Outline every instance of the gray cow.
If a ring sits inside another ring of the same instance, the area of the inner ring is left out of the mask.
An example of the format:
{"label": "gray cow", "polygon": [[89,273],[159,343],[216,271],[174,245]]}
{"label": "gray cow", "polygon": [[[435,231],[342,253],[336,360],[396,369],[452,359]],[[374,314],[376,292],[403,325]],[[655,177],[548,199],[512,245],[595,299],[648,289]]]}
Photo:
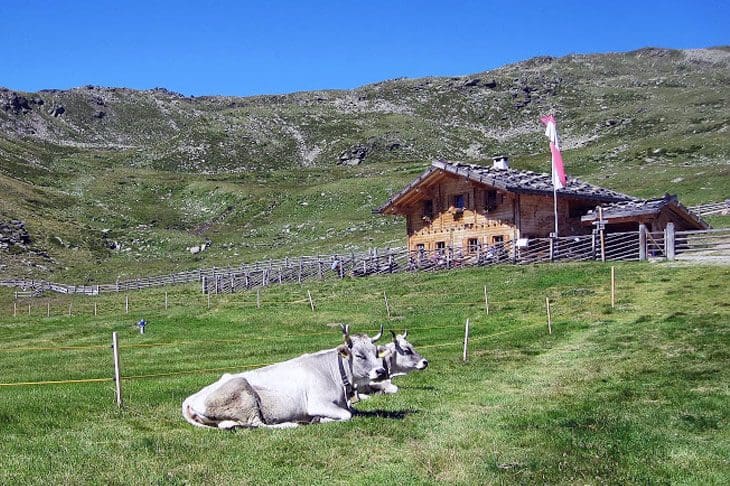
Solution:
{"label": "gray cow", "polygon": [[359,387],[359,396],[366,399],[371,394],[382,393],[389,394],[396,393],[399,388],[390,381],[392,377],[404,375],[415,370],[424,370],[428,365],[428,361],[419,354],[415,349],[412,344],[407,341],[407,329],[402,335],[398,335],[391,330],[393,341],[379,348],[382,356],[383,354],[383,366],[386,370],[388,374],[388,380],[372,381],[365,385]]}
{"label": "gray cow", "polygon": [[190,424],[201,427],[228,429],[243,427],[289,428],[304,423],[349,420],[352,415],[349,403],[355,395],[356,388],[374,380],[386,379],[387,373],[377,355],[377,349],[374,342],[382,336],[382,326],[380,333],[371,338],[364,334],[350,335],[348,326],[343,326],[344,343],[336,348],[305,355],[283,362],[237,374],[225,374],[219,380],[187,398],[182,405],[183,416]]}

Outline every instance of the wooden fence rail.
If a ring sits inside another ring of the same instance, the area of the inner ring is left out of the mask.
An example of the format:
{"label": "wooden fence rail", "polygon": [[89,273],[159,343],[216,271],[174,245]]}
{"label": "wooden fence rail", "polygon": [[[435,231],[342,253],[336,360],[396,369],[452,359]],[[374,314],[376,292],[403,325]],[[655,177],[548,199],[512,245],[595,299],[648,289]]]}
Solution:
{"label": "wooden fence rail", "polygon": [[700,205],[689,207],[688,209],[693,212],[701,216],[719,214],[730,214],[730,199],[720,202],[708,203]]}
{"label": "wooden fence rail", "polygon": [[37,296],[47,291],[66,294],[97,295],[101,293],[126,292],[148,288],[194,282],[200,283],[202,293],[227,293],[276,284],[297,283],[314,280],[337,279],[406,272],[436,271],[468,266],[487,266],[499,264],[531,264],[564,261],[631,261],[660,258],[665,259],[730,258],[730,228],[699,231],[674,232],[672,225],[664,232],[650,233],[642,226],[638,232],[608,233],[601,235],[596,231],[592,234],[572,237],[544,238],[505,242],[490,246],[410,252],[404,248],[394,248],[357,253],[309,256],[262,261],[230,267],[214,267],[159,276],[144,277],[107,284],[91,285],[70,285],[42,281],[17,279],[0,281],[0,286],[17,287],[16,298]]}

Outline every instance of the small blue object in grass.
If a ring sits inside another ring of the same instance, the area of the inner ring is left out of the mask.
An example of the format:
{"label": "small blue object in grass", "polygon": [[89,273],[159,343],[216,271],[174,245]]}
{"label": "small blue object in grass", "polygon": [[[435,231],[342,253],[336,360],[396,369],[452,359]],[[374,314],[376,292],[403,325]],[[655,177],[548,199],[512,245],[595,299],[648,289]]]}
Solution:
{"label": "small blue object in grass", "polygon": [[137,326],[138,326],[140,330],[140,334],[144,334],[146,323],[147,325],[147,321],[143,319],[141,319],[141,320],[137,322]]}

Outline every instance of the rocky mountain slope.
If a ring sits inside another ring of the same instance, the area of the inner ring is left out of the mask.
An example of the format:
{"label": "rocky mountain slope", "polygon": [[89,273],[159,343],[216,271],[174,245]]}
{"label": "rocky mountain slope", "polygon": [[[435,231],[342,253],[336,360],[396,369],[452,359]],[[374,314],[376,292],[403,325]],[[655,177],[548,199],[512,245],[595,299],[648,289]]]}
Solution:
{"label": "rocky mountain slope", "polygon": [[[435,158],[480,162],[497,153],[508,153],[519,167],[545,171],[546,148],[538,116],[554,111],[564,143],[569,173],[623,192],[652,196],[668,190],[691,203],[727,197],[730,147],[730,47],[694,50],[643,49],[627,53],[536,58],[490,71],[461,77],[390,80],[347,91],[319,91],[255,97],[188,97],[162,89],[142,91],[91,86],[29,93],[0,89],[0,221],[26,220],[38,247],[72,266],[69,249],[94,254],[100,262],[119,249],[105,240],[116,236],[131,241],[138,228],[147,225],[157,240],[179,239],[189,246],[201,237],[226,235],[227,244],[240,246],[242,238],[262,246],[273,245],[272,214],[286,225],[310,225],[311,245],[332,228],[313,225],[297,191],[310,190],[316,194],[318,184],[331,184],[333,203],[320,208],[332,218],[352,218],[363,234],[337,233],[361,245],[395,238],[403,228],[394,226],[382,238],[372,237],[372,229],[381,224],[365,211],[357,216],[337,205],[353,197],[348,191],[370,185],[362,204],[371,209]],[[180,249],[156,242],[155,258],[173,257]],[[284,191],[294,200],[291,207],[270,195]],[[269,214],[258,222],[251,215]],[[344,182],[356,178],[363,186]]]}

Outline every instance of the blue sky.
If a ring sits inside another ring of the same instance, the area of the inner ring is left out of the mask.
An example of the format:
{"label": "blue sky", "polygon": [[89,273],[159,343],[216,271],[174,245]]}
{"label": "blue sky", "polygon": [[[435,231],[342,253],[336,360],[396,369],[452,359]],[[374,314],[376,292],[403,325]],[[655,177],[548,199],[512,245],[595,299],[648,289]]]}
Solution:
{"label": "blue sky", "polygon": [[241,1],[36,0],[0,0],[0,43],[3,47],[0,63],[0,86],[28,92],[50,87],[63,89],[89,84],[144,89],[161,86],[188,95],[240,95],[271,94],[316,89],[349,88],[386,79],[435,75],[459,75],[480,72],[539,55],[625,51],[645,47],[695,48],[730,44],[730,1],[589,1],[397,1]]}

